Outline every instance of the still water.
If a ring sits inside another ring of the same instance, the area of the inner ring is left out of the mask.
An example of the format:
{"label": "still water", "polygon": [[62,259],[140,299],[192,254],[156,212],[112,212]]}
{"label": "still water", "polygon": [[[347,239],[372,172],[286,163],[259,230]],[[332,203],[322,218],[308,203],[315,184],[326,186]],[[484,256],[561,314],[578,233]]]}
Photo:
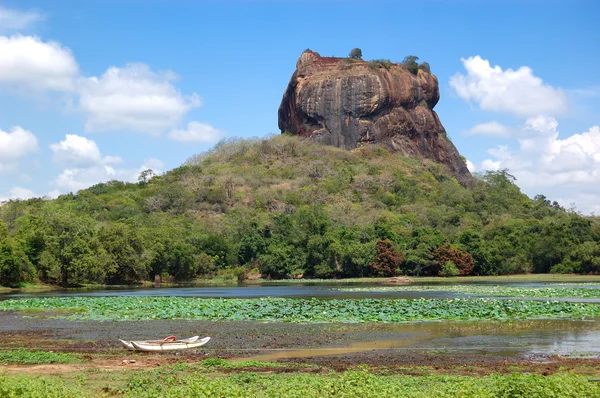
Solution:
{"label": "still water", "polygon": [[[286,349],[263,353],[250,359],[264,360],[318,356],[339,355],[376,350],[394,350],[408,352],[423,352],[439,354],[455,353],[527,357],[540,357],[553,355],[600,358],[600,319],[590,320],[546,320],[514,322],[514,328],[479,328],[484,322],[475,323],[465,322],[425,322],[392,326],[389,331],[373,340],[366,335],[364,341],[352,342],[341,346],[322,348]],[[408,299],[425,298],[440,299],[466,297],[493,297],[488,295],[467,295],[444,290],[430,291],[419,291],[419,284],[411,285],[411,290],[377,292],[373,291],[343,291],[344,287],[364,287],[381,285],[356,284],[350,285],[318,283],[314,284],[275,284],[240,286],[207,286],[152,288],[141,288],[121,287],[108,289],[59,291],[36,293],[1,294],[0,300],[31,297],[70,297],[85,296],[89,297],[116,296],[170,296],[216,298],[249,298],[272,297],[336,299],[347,298],[404,298]],[[567,287],[563,285],[549,283],[493,283],[497,285],[521,287]],[[588,302],[599,302],[599,299],[561,299]],[[600,288],[600,284],[587,284],[589,288]]]}
{"label": "still water", "polygon": [[[397,298],[412,299],[423,298],[440,299],[466,297],[472,297],[503,298],[487,295],[465,294],[442,290],[432,291],[420,291],[418,286],[435,285],[431,284],[414,284],[409,286],[415,290],[387,291],[344,291],[345,287],[358,287],[381,286],[377,284],[338,284],[319,283],[295,284],[277,284],[271,283],[266,285],[210,286],[147,288],[117,287],[93,290],[89,289],[32,293],[12,293],[0,294],[0,299],[40,297],[96,297],[119,296],[167,296],[190,297],[219,298],[249,298],[272,297],[333,299],[356,298]],[[565,287],[565,285],[553,283],[528,283],[513,282],[509,283],[494,283],[494,285],[522,287]],[[600,299],[564,299],[569,301],[592,302],[600,302]],[[600,288],[600,284],[588,284],[580,287]],[[455,286],[460,284],[452,283],[451,284],[434,284],[439,286]],[[469,285],[491,285],[488,283],[472,283]]]}

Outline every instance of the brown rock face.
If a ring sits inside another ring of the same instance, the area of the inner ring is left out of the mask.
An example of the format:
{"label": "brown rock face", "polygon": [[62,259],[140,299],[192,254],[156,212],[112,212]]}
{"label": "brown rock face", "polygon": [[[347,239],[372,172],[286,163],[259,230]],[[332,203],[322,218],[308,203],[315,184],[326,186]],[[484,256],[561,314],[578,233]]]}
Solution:
{"label": "brown rock face", "polygon": [[446,165],[461,183],[465,183],[472,177],[452,142],[446,138],[445,130],[433,109],[440,97],[437,78],[432,74],[420,70],[416,76],[409,72],[403,65],[393,64],[388,68],[365,61],[340,58],[320,57],[317,53],[307,50],[300,56],[277,113],[280,131],[311,137],[314,141],[350,150],[365,144],[378,144],[409,156],[421,156]]}

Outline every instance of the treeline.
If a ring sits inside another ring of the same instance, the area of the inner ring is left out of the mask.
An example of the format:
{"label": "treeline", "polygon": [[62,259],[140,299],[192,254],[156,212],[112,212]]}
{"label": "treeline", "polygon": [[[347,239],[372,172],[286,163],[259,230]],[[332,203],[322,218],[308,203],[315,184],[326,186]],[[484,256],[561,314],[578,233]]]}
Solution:
{"label": "treeline", "polygon": [[394,154],[372,145],[349,152],[283,135],[269,139],[235,140],[220,143],[207,153],[196,156],[177,169],[160,176],[144,171],[138,183],[107,182],[54,200],[34,199],[4,203],[0,208],[0,285],[16,286],[23,282],[41,281],[65,286],[88,283],[121,284],[153,279],[156,274],[179,281],[222,273],[234,274],[241,279],[252,270],[270,278],[297,276],[326,278],[400,275],[491,275],[535,272],[600,273],[600,223],[596,217],[584,217],[538,195],[533,200],[521,193],[512,176],[505,170],[478,175],[468,187],[462,187],[440,164]]}

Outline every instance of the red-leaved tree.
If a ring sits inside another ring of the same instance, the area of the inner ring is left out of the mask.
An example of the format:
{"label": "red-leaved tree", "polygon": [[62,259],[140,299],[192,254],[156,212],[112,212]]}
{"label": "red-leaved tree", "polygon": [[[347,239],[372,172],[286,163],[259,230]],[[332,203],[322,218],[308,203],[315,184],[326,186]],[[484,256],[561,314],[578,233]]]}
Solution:
{"label": "red-leaved tree", "polygon": [[394,276],[397,269],[403,263],[405,259],[404,255],[399,251],[398,251],[393,242],[387,239],[382,240],[378,239],[376,247],[376,255],[374,261],[370,263],[371,273],[375,276]]}
{"label": "red-leaved tree", "polygon": [[472,274],[474,266],[474,261],[472,256],[469,252],[464,252],[446,242],[443,245],[434,250],[434,259],[441,270],[444,265],[448,261],[453,262],[459,271],[459,275],[464,276]]}

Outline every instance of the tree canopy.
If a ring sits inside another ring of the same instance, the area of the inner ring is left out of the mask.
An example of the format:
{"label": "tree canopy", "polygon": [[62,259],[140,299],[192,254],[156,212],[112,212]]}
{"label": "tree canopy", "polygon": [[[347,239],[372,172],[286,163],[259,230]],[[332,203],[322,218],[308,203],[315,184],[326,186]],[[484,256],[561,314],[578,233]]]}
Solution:
{"label": "tree canopy", "polygon": [[316,144],[283,134],[269,139],[233,139],[222,142],[209,151],[189,159],[181,167],[160,175],[145,171],[138,183],[107,182],[52,200],[12,200],[0,206],[0,285],[13,286],[36,280],[67,286],[86,283],[120,284],[151,280],[157,275],[178,281],[223,272],[256,269],[265,277],[278,278],[299,275],[324,278],[393,275],[490,275],[535,272],[600,273],[600,223],[597,217],[586,217],[564,208],[540,194],[532,200],[521,192],[509,170],[490,171],[475,177],[469,186],[461,186],[442,165],[425,160],[394,154],[379,146],[367,146],[351,151]]}

